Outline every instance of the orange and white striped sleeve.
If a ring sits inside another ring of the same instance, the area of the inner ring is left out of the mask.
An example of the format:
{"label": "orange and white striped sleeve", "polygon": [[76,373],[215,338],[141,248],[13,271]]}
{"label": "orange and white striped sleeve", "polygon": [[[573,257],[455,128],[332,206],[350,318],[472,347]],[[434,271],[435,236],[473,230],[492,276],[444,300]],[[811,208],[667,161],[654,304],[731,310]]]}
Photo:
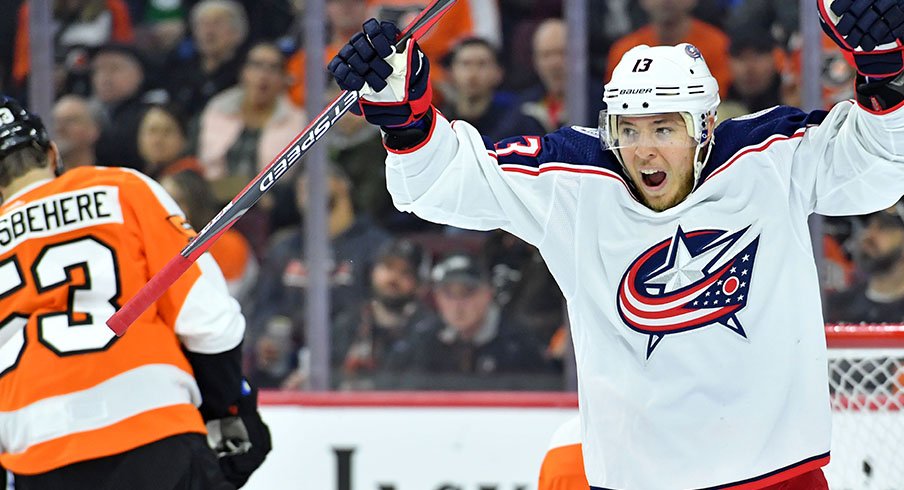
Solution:
{"label": "orange and white striped sleeve", "polygon": [[[209,253],[204,253],[187,272],[166,291],[156,303],[157,314],[169,325],[173,327],[180,341],[188,351],[203,354],[216,354],[234,349],[244,337],[245,321],[238,303],[229,293],[226,281],[220,268]],[[138,172],[125,170],[138,178],[128,179],[132,181],[130,201],[135,203],[134,216],[137,222],[137,233],[142,236],[140,242],[144,244],[150,277],[183,249],[194,233],[177,204],[157,182]]]}
{"label": "orange and white striped sleeve", "polygon": [[580,430],[580,419],[577,414],[560,426],[552,436],[549,447],[541,466],[538,485],[538,490],[589,490],[589,484],[585,474],[581,447]]}

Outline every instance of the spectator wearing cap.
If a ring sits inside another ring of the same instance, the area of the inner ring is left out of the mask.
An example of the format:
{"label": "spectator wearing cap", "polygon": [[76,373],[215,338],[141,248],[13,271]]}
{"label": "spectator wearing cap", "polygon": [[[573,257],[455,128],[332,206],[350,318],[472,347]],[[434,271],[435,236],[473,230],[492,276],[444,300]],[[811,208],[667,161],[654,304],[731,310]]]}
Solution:
{"label": "spectator wearing cap", "polygon": [[514,108],[515,99],[512,93],[497,91],[503,79],[503,73],[497,49],[485,39],[474,37],[463,40],[454,45],[444,61],[447,67],[452,94],[440,109],[448,118],[464,120],[472,124],[482,134],[496,141],[504,136],[498,133],[497,129],[501,121],[500,115]]}
{"label": "spectator wearing cap", "polygon": [[769,34],[744,30],[733,33],[729,51],[729,63],[732,81],[725,99],[743,105],[749,112],[755,112],[782,104],[782,82],[777,59],[775,42]]}
{"label": "spectator wearing cap", "polygon": [[53,109],[53,117],[55,132],[54,140],[57,145],[64,168],[69,169],[80,166],[97,165],[95,147],[100,135],[100,117],[84,97],[73,95],[66,95],[57,100]]}
{"label": "spectator wearing cap", "polygon": [[453,254],[437,264],[432,273],[433,293],[439,315],[437,328],[424,328],[416,330],[413,342],[416,355],[413,367],[420,372],[461,375],[461,384],[456,388],[469,388],[476,385],[479,378],[502,374],[522,374],[548,371],[551,367],[542,357],[542,348],[525,329],[502,316],[501,309],[494,301],[494,289],[487,270],[476,256],[465,254]]}
{"label": "spectator wearing cap", "polygon": [[[328,168],[328,233],[332,255],[328,267],[331,313],[332,320],[341,312],[353,310],[368,296],[370,288],[368,276],[379,248],[391,238],[367,217],[356,213],[351,198],[353,190],[348,177],[334,164]],[[266,325],[272,316],[282,315],[292,319],[296,335],[299,339],[304,329],[305,293],[308,282],[309,265],[304,260],[305,235],[302,227],[297,226],[273,233],[269,246],[264,254],[258,282],[252,292],[249,317],[251,328]],[[303,216],[308,201],[307,188],[308,174],[304,173],[295,183],[297,211]]]}
{"label": "spectator wearing cap", "polygon": [[262,389],[298,389],[304,383],[304,375],[297,370],[297,361],[298,345],[294,336],[292,322],[290,318],[283,316],[273,316],[261,329],[262,331],[253,342],[253,349],[248,354],[251,365],[247,375],[251,384]]}
{"label": "spectator wearing cap", "polygon": [[213,96],[237,83],[242,61],[242,47],[246,41],[249,27],[247,14],[241,4],[233,0],[204,0],[194,5],[190,12],[191,37],[177,47],[170,56],[167,66],[173,67],[168,71],[165,87],[175,102],[179,104],[189,114],[198,114]]}
{"label": "spectator wearing cap", "polygon": [[99,165],[114,166],[123,166],[141,169],[142,161],[138,153],[137,140],[138,127],[146,109],[146,103],[152,99],[153,94],[145,92],[145,68],[142,57],[134,47],[124,44],[108,44],[98,49],[92,60],[91,69],[91,76],[93,95],[92,103],[99,109],[105,120],[97,146],[97,156]]}
{"label": "spectator wearing cap", "polygon": [[342,389],[387,389],[398,388],[398,373],[411,366],[414,354],[412,344],[408,341],[413,331],[421,326],[435,324],[435,315],[424,299],[424,281],[426,274],[427,258],[422,247],[407,239],[399,239],[388,243],[380,250],[370,274],[370,296],[364,300],[360,306],[340,314],[334,325],[332,342],[333,348],[333,363],[338,367],[336,379]]}
{"label": "spectator wearing cap", "polygon": [[865,227],[860,232],[855,255],[855,263],[864,275],[864,279],[847,290],[831,295],[826,302],[827,320],[834,322],[904,322],[904,199],[894,206],[882,211],[868,215],[865,219]]}

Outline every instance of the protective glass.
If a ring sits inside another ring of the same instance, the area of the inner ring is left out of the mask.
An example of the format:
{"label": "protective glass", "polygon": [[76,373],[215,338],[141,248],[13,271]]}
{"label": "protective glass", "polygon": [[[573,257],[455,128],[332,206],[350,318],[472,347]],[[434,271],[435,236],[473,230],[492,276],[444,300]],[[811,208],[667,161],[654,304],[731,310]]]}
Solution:
{"label": "protective glass", "polygon": [[697,142],[691,137],[683,117],[677,117],[673,114],[656,114],[632,116],[610,115],[604,109],[599,116],[599,134],[604,147],[608,149],[635,148],[639,147],[646,148],[689,148],[697,146]]}
{"label": "protective glass", "polygon": [[904,205],[899,205],[894,207],[865,216],[867,224],[874,222],[882,229],[897,229],[904,228],[904,209]]}

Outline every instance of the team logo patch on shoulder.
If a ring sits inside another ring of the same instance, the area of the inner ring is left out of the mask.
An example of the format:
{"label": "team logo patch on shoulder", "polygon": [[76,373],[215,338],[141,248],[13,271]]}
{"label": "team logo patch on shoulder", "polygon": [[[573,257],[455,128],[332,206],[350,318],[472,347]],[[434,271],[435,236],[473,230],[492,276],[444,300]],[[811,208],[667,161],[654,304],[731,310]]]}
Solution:
{"label": "team logo patch on shoulder", "polygon": [[180,232],[189,238],[194,238],[197,234],[191,225],[184,216],[176,215],[171,215],[167,217],[168,222]]}
{"label": "team logo patch on shoulder", "polygon": [[685,46],[685,53],[693,59],[699,59],[703,57],[701,53],[696,46],[692,45],[693,44],[689,44]]}
{"label": "team logo patch on shoulder", "polygon": [[721,325],[746,338],[746,334],[737,317],[738,312],[746,306],[759,237],[748,233],[749,227],[736,232],[710,229],[685,232],[679,226],[674,236],[656,244],[642,253],[628,268],[619,284],[617,303],[618,311],[625,324],[634,331],[648,335],[646,358],[649,358],[666,335],[717,325]]}

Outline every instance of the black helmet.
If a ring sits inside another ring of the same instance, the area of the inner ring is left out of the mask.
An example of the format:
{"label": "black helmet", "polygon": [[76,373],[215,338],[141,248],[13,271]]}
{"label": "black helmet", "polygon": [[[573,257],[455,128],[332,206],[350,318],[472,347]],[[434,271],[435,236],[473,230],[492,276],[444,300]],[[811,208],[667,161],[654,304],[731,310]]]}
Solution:
{"label": "black helmet", "polygon": [[0,159],[5,158],[13,152],[23,147],[30,146],[46,151],[50,148],[50,138],[40,118],[28,112],[13,98],[0,94]]}

